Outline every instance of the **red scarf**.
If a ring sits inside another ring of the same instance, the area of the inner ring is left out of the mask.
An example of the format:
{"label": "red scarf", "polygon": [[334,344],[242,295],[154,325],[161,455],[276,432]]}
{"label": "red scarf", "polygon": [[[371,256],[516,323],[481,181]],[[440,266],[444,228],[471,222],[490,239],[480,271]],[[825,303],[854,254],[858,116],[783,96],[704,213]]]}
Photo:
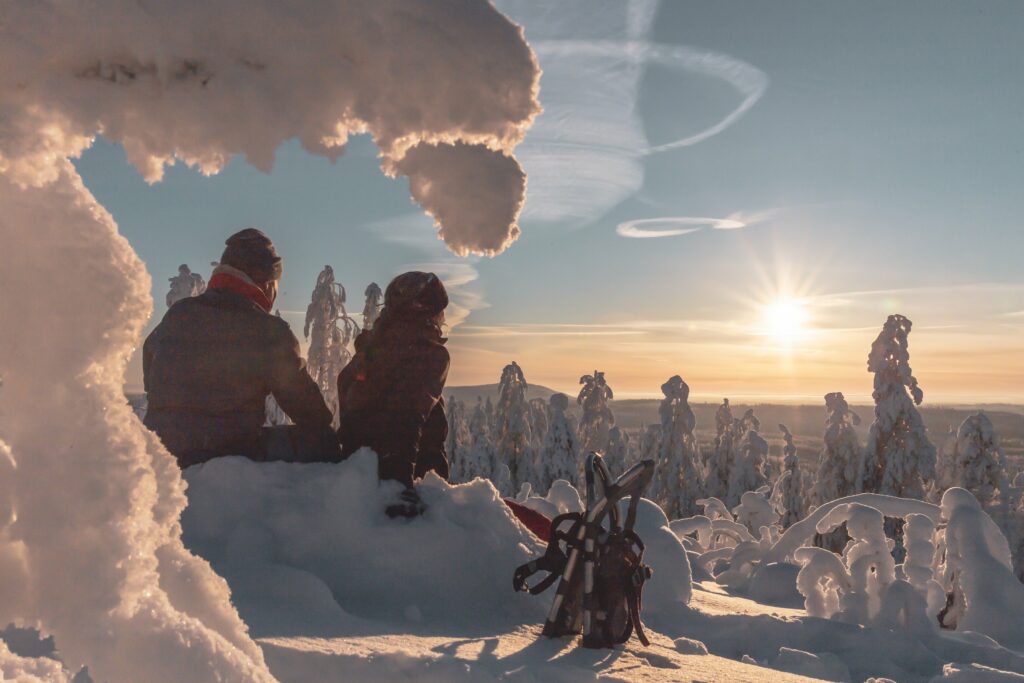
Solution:
{"label": "red scarf", "polygon": [[253,284],[229,273],[219,272],[212,276],[208,284],[208,289],[222,289],[234,292],[243,296],[259,306],[266,312],[271,313],[272,303],[263,291]]}

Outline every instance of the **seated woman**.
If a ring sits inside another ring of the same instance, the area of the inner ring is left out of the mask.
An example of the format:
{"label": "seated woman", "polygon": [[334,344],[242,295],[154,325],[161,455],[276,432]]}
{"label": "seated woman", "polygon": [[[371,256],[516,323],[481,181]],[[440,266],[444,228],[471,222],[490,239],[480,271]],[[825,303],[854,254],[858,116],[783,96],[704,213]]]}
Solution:
{"label": "seated woman", "polygon": [[387,511],[390,516],[416,516],[423,508],[413,488],[413,481],[432,470],[447,480],[449,471],[444,445],[448,430],[442,394],[449,368],[449,356],[441,330],[449,298],[439,278],[434,273],[410,272],[396,277],[386,288],[384,309],[372,329],[363,331],[356,339],[354,357],[338,376],[338,387],[340,424],[338,433],[344,459],[361,447],[369,447],[379,455],[379,478],[396,480],[406,486],[401,505],[390,506]]}

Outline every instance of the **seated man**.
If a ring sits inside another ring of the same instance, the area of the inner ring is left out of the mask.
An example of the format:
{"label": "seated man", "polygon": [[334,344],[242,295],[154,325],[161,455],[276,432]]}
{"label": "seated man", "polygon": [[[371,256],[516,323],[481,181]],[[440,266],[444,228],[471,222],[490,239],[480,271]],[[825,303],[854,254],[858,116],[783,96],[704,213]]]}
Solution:
{"label": "seated man", "polygon": [[[282,272],[282,262],[269,238],[259,230],[249,228],[231,236],[205,293],[176,302],[145,341],[143,352],[143,369],[148,408],[144,423],[158,435],[183,468],[222,455],[244,455],[256,460],[338,460],[338,445],[331,429],[332,415],[314,381],[308,374],[297,340],[286,322],[270,313]],[[264,429],[266,397],[271,394],[294,423],[294,427]]]}

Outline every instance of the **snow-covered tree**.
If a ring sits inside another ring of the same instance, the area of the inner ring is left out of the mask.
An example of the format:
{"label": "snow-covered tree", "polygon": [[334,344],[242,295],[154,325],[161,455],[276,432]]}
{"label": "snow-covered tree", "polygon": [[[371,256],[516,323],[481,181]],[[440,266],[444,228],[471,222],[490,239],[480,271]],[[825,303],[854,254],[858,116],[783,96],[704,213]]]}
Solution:
{"label": "snow-covered tree", "polygon": [[498,423],[494,405],[490,396],[487,396],[483,407],[489,430],[492,435],[496,435],[498,432]]}
{"label": "snow-covered tree", "polygon": [[609,431],[609,440],[605,455],[605,463],[614,477],[622,473],[633,464],[633,457],[629,435],[627,431],[617,426],[613,426]]}
{"label": "snow-covered tree", "polygon": [[936,463],[936,473],[934,484],[931,488],[929,497],[933,502],[938,502],[945,490],[953,486],[956,479],[956,454],[957,430],[950,425],[946,434],[937,448]]}
{"label": "snow-covered tree", "polygon": [[739,439],[741,435],[737,433],[737,421],[733,418],[728,398],[724,398],[715,415],[716,431],[712,452],[707,464],[707,476],[705,486],[707,496],[724,499],[728,496],[731,473],[734,466]]}
{"label": "snow-covered tree", "polygon": [[780,424],[779,428],[782,433],[785,444],[783,449],[784,459],[784,469],[775,485],[772,495],[772,501],[780,516],[780,523],[783,529],[787,528],[804,517],[808,510],[808,490],[806,478],[799,466],[799,461],[793,435],[785,424]]}
{"label": "snow-covered tree", "polygon": [[638,449],[638,460],[651,460],[657,463],[660,457],[662,437],[662,430],[661,425],[657,423],[641,427],[640,434],[640,441]]}
{"label": "snow-covered tree", "polygon": [[694,433],[696,422],[694,414],[688,403],[689,388],[679,375],[675,375],[661,386],[664,397],[659,408],[661,423],[661,446],[653,483],[649,493],[663,508],[669,519],[677,519],[691,516],[698,513],[697,501],[704,496],[703,478],[699,465],[700,460],[699,449]]}
{"label": "snow-covered tree", "polygon": [[760,422],[749,408],[743,418],[736,423],[736,430],[743,435],[739,443],[729,479],[728,493],[725,502],[731,506],[739,504],[742,494],[748,491],[755,491],[768,484],[768,479],[765,470],[769,449],[768,443],[759,433]]}
{"label": "snow-covered tree", "polygon": [[935,474],[936,449],[928,439],[925,427],[916,406],[922,402],[923,394],[909,364],[908,338],[912,325],[910,320],[901,315],[890,315],[872,346],[868,359],[868,371],[874,373],[875,420],[871,426],[864,456],[862,473],[863,491],[919,499],[924,498],[924,482],[933,480]]}
{"label": "snow-covered tree", "polygon": [[497,463],[489,426],[483,406],[479,398],[469,422],[469,444],[468,451],[460,467],[458,481],[469,481],[478,477],[488,479],[496,483],[497,471],[496,467]]}
{"label": "snow-covered tree", "polygon": [[991,507],[1009,494],[1006,473],[1006,459],[1001,446],[999,436],[987,415],[983,411],[966,418],[957,430],[953,458],[953,478],[950,486],[958,486],[971,492],[984,507]]}
{"label": "snow-covered tree", "polygon": [[383,292],[377,283],[371,282],[366,289],[364,293],[365,297],[365,303],[362,315],[363,321],[363,329],[371,330],[380,314],[383,303]]}
{"label": "snow-covered tree", "polygon": [[841,392],[832,392],[824,396],[827,415],[823,449],[820,455],[816,479],[810,493],[811,504],[816,506],[860,492],[859,479],[861,473],[863,453],[854,427],[861,422],[859,415],[852,411]]}
{"label": "snow-covered tree", "polygon": [[471,439],[465,404],[451,396],[446,404],[446,415],[448,423],[448,432],[446,440],[446,449],[449,461],[450,480],[455,483],[460,483],[468,481],[481,474],[477,471],[470,476],[470,471],[474,469],[468,464],[471,446]]}
{"label": "snow-covered tree", "polygon": [[328,406],[334,414],[337,422],[337,379],[340,372],[352,357],[348,348],[359,331],[358,325],[345,311],[345,290],[335,279],[333,269],[327,264],[318,276],[305,317],[304,335],[309,342],[308,361],[308,371],[318,385]]}
{"label": "snow-covered tree", "polygon": [[177,276],[169,278],[169,290],[166,296],[166,304],[168,308],[178,301],[183,299],[200,295],[206,290],[206,283],[202,276],[191,271],[188,265],[182,263],[179,267]]}
{"label": "snow-covered tree", "polygon": [[541,398],[534,398],[529,401],[531,434],[532,438],[531,443],[534,453],[539,453],[543,446],[549,430],[550,414],[549,402]]}
{"label": "snow-covered tree", "polygon": [[533,485],[538,494],[546,494],[554,482],[560,479],[565,480],[574,486],[579,487],[579,471],[580,451],[572,421],[566,414],[569,404],[569,397],[562,393],[555,393],[549,399],[550,421],[548,431],[541,450],[534,461]]}
{"label": "snow-covered tree", "polygon": [[605,452],[608,444],[609,430],[614,424],[614,418],[607,401],[613,398],[613,391],[606,381],[604,373],[596,370],[591,374],[582,376],[579,382],[582,386],[577,398],[577,403],[581,406],[582,414],[579,425],[579,440],[583,447],[583,452]]}
{"label": "snow-covered tree", "polygon": [[508,466],[513,492],[517,491],[523,482],[527,480],[532,468],[533,456],[531,447],[530,412],[526,397],[527,385],[521,368],[515,361],[504,367],[499,385],[499,398],[495,413],[497,426],[496,445],[499,461]]}

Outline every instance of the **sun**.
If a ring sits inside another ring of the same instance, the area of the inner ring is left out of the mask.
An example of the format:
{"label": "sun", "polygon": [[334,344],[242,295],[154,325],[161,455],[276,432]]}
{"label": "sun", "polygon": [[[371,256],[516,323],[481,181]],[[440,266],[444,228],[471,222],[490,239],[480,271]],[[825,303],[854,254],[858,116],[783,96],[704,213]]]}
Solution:
{"label": "sun", "polygon": [[789,298],[779,298],[762,305],[760,330],[762,334],[769,336],[781,342],[789,343],[809,333],[810,316],[806,304],[799,299]]}

